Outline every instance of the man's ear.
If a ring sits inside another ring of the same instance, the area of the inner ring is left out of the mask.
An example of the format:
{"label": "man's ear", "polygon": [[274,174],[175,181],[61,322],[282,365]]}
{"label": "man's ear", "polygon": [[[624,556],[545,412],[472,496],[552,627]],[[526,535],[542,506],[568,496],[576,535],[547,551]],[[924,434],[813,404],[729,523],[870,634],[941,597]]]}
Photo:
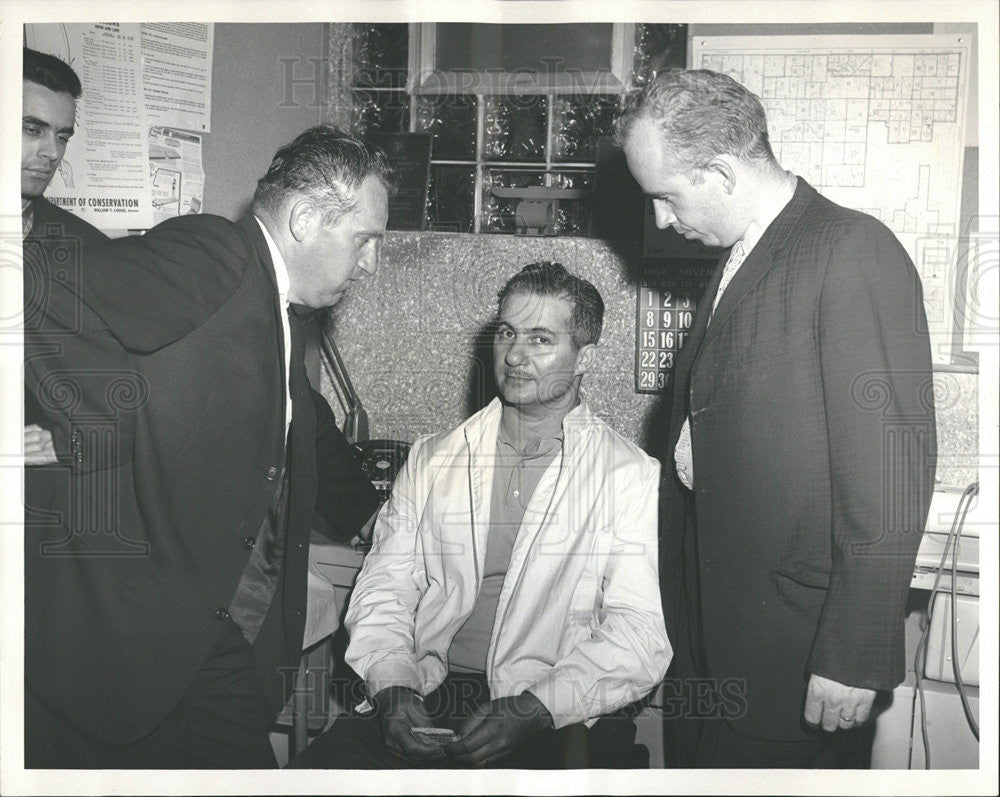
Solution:
{"label": "man's ear", "polygon": [[586,373],[592,366],[596,358],[596,344],[586,344],[579,349],[576,360],[576,366],[574,372],[575,375],[581,375]]}
{"label": "man's ear", "polygon": [[302,198],[296,201],[291,207],[288,220],[289,230],[293,238],[298,242],[302,242],[307,236],[311,228],[322,221],[320,211],[311,200]]}
{"label": "man's ear", "polygon": [[714,176],[717,179],[721,179],[723,188],[727,194],[732,194],[736,184],[736,174],[732,164],[725,156],[717,156],[712,158],[704,168],[709,174],[709,179]]}

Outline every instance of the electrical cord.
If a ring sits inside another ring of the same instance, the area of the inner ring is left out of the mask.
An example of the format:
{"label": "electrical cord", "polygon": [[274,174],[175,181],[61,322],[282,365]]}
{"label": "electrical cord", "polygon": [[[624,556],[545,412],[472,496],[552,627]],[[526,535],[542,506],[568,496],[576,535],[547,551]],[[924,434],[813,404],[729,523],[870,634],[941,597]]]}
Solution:
{"label": "electrical cord", "polygon": [[[951,578],[951,588],[952,658],[964,711],[978,741],[978,726],[972,715],[964,685],[958,672],[956,635],[957,627],[956,609],[957,597],[956,586],[957,554],[958,542],[972,498],[979,494],[979,482],[973,482],[965,490],[959,500],[948,536],[946,540],[929,599],[926,624],[923,630],[914,655],[914,666],[916,682],[916,695],[919,699],[921,712],[921,733],[925,756],[924,769],[931,769],[931,756],[927,725],[926,704],[923,686],[923,673],[926,662],[927,644],[930,631],[934,603],[950,551],[952,555]],[[914,719],[911,715],[911,736],[909,765],[912,765],[912,744]]]}
{"label": "electrical cord", "polygon": [[977,741],[979,740],[979,727],[971,708],[966,688],[961,675],[961,667],[958,654],[957,592],[956,588],[957,578],[957,552],[966,516],[972,498],[978,495],[979,486],[977,482],[971,484],[964,494],[963,499],[967,493],[969,497],[965,504],[956,534],[952,555],[951,582],[951,632],[952,666],[957,686],[966,718],[971,730]]}

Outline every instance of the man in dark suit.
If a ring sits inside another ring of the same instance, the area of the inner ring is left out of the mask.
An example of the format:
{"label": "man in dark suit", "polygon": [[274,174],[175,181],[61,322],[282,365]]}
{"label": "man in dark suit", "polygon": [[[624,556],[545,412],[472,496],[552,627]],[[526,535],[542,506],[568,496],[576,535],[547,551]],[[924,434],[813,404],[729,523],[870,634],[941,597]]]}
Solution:
{"label": "man in dark suit", "polygon": [[678,737],[675,763],[684,766],[737,767],[833,766],[836,747],[862,734],[878,690],[890,690],[905,678],[903,620],[909,582],[933,487],[935,439],[930,354],[920,281],[906,252],[886,227],[870,216],[835,205],[776,162],[769,145],[764,111],[758,98],[727,76],[707,71],[670,70],[630,97],[617,126],[630,170],[652,200],[658,225],[728,251],[707,287],[687,342],[678,359],[661,509],[663,595],[670,637],[679,648],[664,701],[682,721],[669,724]]}
{"label": "man in dark suit", "polygon": [[[49,281],[43,313],[48,327],[70,329],[80,303],[100,320],[102,331],[127,357],[127,367],[116,382],[104,375],[103,411],[79,417],[78,402],[91,397],[86,373],[59,390],[60,356],[26,358],[26,383],[45,397],[43,407],[54,417],[71,415],[72,464],[46,518],[26,527],[26,765],[56,767],[274,767],[267,729],[289,696],[304,634],[309,531],[317,508],[338,534],[349,539],[370,516],[378,502],[323,398],[308,386],[302,355],[313,312],[335,304],[352,281],[375,272],[395,175],[383,152],[333,128],[316,126],[279,150],[255,194],[252,213],[235,224],[216,216],[187,216],[165,222],[141,237],[129,237],[87,250],[78,285]],[[94,454],[114,468],[99,485],[87,477]],[[105,439],[121,438],[105,457]],[[26,348],[44,344],[26,334]]]}
{"label": "man in dark suit", "polygon": [[[55,269],[74,278],[79,272],[82,247],[107,240],[106,236],[87,222],[46,200],[43,195],[59,167],[75,128],[76,100],[83,94],[79,78],[70,66],[55,56],[23,48],[21,201],[24,244],[24,289],[28,307],[35,292],[43,289]],[[27,466],[50,464],[57,461],[52,429],[42,425],[46,420],[33,393],[25,391],[24,455]],[[41,320],[40,315],[25,318],[25,325],[29,328]]]}

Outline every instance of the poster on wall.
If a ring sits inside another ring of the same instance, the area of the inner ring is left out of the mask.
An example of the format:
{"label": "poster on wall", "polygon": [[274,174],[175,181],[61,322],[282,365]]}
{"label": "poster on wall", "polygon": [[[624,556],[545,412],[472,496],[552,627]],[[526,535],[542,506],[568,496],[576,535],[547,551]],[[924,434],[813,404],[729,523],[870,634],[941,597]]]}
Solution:
{"label": "poster on wall", "polygon": [[153,220],[140,56],[141,38],[140,24],[106,22],[87,24],[34,24],[25,26],[25,43],[27,47],[57,56],[72,66],[83,83],[83,93],[77,104],[75,132],[66,149],[65,155],[45,194],[49,200],[102,229],[149,228]]}
{"label": "poster on wall", "polygon": [[203,205],[204,173],[202,163],[202,139],[200,135],[164,127],[152,126],[149,131],[149,166],[152,195],[154,225],[174,216],[200,213]]}
{"label": "poster on wall", "polygon": [[211,83],[213,54],[214,24],[178,22],[158,23],[142,23],[141,28],[142,81],[147,123],[205,133],[210,132],[211,106]]}

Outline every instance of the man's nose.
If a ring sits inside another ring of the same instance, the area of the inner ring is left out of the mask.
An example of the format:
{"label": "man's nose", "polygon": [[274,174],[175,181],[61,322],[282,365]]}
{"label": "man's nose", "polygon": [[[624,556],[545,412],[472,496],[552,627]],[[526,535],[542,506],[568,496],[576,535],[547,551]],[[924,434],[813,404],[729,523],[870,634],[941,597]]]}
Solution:
{"label": "man's nose", "polygon": [[508,342],[507,348],[504,354],[504,361],[507,365],[515,367],[523,362],[525,358],[523,346],[515,340]]}
{"label": "man's nose", "polygon": [[37,151],[37,155],[50,161],[55,161],[59,160],[62,154],[63,150],[58,140],[54,134],[49,134],[41,137]]}
{"label": "man's nose", "polygon": [[653,204],[656,226],[660,229],[665,229],[677,221],[676,217],[672,211],[668,203],[662,200],[654,199]]}
{"label": "man's nose", "polygon": [[380,256],[380,241],[370,241],[364,247],[358,262],[358,266],[365,272],[371,276],[377,274]]}

